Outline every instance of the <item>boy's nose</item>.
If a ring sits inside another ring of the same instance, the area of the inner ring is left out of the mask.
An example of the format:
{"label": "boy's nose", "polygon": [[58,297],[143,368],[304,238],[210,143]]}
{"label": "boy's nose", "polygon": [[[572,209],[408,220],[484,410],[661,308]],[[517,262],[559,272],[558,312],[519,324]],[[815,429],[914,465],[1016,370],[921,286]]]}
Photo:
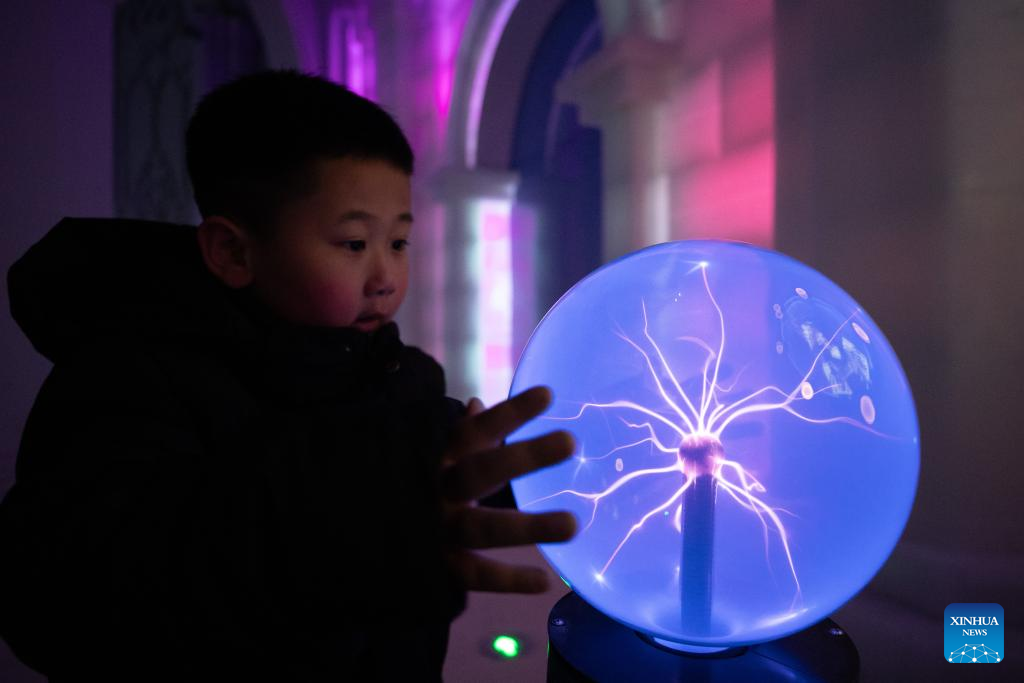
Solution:
{"label": "boy's nose", "polygon": [[394,285],[389,282],[383,282],[379,283],[374,283],[369,286],[367,294],[371,296],[387,296],[393,294],[395,290]]}
{"label": "boy's nose", "polygon": [[387,265],[379,259],[374,265],[367,280],[365,290],[365,294],[372,297],[387,296],[393,294],[396,290],[394,273]]}

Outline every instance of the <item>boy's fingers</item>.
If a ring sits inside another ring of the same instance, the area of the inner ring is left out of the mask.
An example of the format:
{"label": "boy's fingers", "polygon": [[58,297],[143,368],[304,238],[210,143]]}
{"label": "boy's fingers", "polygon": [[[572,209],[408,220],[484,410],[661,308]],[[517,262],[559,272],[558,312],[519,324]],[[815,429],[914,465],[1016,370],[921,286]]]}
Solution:
{"label": "boy's fingers", "polygon": [[525,513],[517,510],[476,507],[466,507],[461,510],[449,526],[449,541],[460,548],[481,549],[518,546],[542,543],[555,543],[567,541],[575,535],[577,523],[574,514],[565,511],[534,514]]}
{"label": "boy's fingers", "polygon": [[547,387],[540,386],[532,388],[475,415],[464,421],[456,431],[450,450],[452,456],[457,459],[467,454],[495,447],[504,437],[544,411],[551,402],[551,392]]}
{"label": "boy's fingers", "polygon": [[538,567],[511,565],[470,552],[462,552],[453,556],[451,561],[455,570],[462,580],[467,590],[506,593],[541,593],[547,590],[549,583],[548,572]]}
{"label": "boy's fingers", "polygon": [[465,502],[481,498],[499,489],[512,479],[562,461],[569,457],[575,449],[575,443],[571,433],[564,431],[557,431],[542,436],[464,457],[442,472],[441,493],[448,500],[454,502]]}
{"label": "boy's fingers", "polygon": [[466,414],[471,417],[484,411],[484,404],[478,397],[472,397],[467,404]]}

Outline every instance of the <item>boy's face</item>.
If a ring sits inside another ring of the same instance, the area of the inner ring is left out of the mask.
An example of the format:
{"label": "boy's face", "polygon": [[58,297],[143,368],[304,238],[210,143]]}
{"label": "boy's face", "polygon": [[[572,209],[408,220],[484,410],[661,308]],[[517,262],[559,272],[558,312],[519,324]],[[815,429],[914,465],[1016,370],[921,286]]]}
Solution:
{"label": "boy's face", "polygon": [[405,296],[408,284],[407,242],[412,226],[410,178],[387,161],[343,158],[318,161],[315,170],[317,180],[313,194],[290,203],[281,214],[281,220],[269,240],[250,240],[253,275],[252,286],[263,301],[282,318],[300,324],[335,327],[354,327],[363,331],[373,331],[392,319]]}

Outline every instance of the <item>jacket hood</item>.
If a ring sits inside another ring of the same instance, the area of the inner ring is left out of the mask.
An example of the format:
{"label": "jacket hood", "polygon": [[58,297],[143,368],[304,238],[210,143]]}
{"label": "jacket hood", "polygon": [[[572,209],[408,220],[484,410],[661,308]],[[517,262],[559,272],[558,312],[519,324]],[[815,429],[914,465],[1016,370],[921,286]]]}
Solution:
{"label": "jacket hood", "polygon": [[123,337],[155,339],[192,339],[204,345],[298,349],[311,362],[340,347],[348,351],[372,351],[374,356],[393,355],[399,346],[397,327],[393,322],[370,334],[351,328],[332,328],[296,325],[279,320],[247,291],[229,289],[207,270],[198,247],[196,227],[141,220],[65,218],[8,270],[8,284],[11,314],[36,349],[54,363],[95,340]]}

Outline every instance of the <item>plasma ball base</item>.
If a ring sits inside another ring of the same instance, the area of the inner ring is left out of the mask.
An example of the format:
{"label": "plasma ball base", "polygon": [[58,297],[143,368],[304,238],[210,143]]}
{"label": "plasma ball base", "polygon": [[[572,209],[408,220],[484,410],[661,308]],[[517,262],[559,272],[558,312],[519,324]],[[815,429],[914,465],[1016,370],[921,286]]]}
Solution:
{"label": "plasma ball base", "polygon": [[632,681],[659,683],[695,681],[737,681],[823,683],[856,682],[859,674],[859,655],[851,638],[829,618],[799,632],[777,640],[705,654],[694,654],[677,651],[661,645],[597,611],[572,591],[560,600],[551,611],[548,626],[549,649],[547,675],[547,683],[626,683]]}

